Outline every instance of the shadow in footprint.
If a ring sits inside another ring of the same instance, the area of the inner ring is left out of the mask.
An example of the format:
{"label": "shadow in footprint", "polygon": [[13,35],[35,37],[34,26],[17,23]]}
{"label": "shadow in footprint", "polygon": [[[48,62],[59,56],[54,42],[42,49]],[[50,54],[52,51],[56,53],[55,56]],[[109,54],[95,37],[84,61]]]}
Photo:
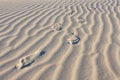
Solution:
{"label": "shadow in footprint", "polygon": [[23,69],[27,67],[31,66],[32,63],[36,61],[34,60],[28,64],[22,66],[20,69]]}
{"label": "shadow in footprint", "polygon": [[78,44],[80,40],[80,38],[76,36],[76,39],[72,41],[72,44]]}
{"label": "shadow in footprint", "polygon": [[47,51],[41,51],[39,56],[43,56],[46,52]]}

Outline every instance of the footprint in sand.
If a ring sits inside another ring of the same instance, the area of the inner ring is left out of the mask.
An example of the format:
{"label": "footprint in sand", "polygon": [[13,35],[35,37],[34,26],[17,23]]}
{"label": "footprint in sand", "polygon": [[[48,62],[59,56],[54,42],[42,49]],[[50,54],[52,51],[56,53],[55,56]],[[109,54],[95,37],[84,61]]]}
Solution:
{"label": "footprint in sand", "polygon": [[73,15],[74,12],[76,12],[72,10],[70,14]]}
{"label": "footprint in sand", "polygon": [[73,34],[75,33],[69,33],[67,36],[67,42],[70,44],[78,44],[80,40],[81,39],[77,36]]}
{"label": "footprint in sand", "polygon": [[96,7],[92,6],[91,5],[91,10],[95,11],[99,11],[98,10]]}
{"label": "footprint in sand", "polygon": [[33,53],[35,54],[28,55],[19,59],[19,60],[15,67],[18,69],[22,69],[28,67],[39,57],[45,54],[45,51],[43,51],[39,53]]}
{"label": "footprint in sand", "polygon": [[52,25],[52,29],[55,31],[59,31],[62,30],[62,24],[60,23],[54,23],[56,24]]}
{"label": "footprint in sand", "polygon": [[81,16],[79,19],[80,24],[81,23],[85,23],[85,18],[84,20]]}

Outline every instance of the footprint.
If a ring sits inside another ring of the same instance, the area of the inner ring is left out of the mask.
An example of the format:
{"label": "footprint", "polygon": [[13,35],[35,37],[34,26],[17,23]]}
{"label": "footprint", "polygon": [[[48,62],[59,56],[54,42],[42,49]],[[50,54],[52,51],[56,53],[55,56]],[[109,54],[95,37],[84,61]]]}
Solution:
{"label": "footprint", "polygon": [[67,42],[70,44],[78,44],[80,40],[81,39],[77,36],[73,34],[75,33],[71,33],[67,35]]}
{"label": "footprint", "polygon": [[75,11],[72,10],[70,14],[72,15]]}
{"label": "footprint", "polygon": [[97,11],[99,11],[98,8],[91,6],[92,10]]}
{"label": "footprint", "polygon": [[52,29],[58,31],[62,30],[62,24],[60,23],[55,23],[52,27]]}
{"label": "footprint", "polygon": [[84,20],[81,16],[79,19],[80,23],[85,23],[85,18]]}
{"label": "footprint", "polygon": [[19,60],[15,67],[18,69],[22,69],[28,67],[39,57],[45,54],[45,51],[40,52],[39,54],[37,53],[33,53],[35,54],[28,55],[19,59]]}
{"label": "footprint", "polygon": [[114,3],[111,3],[110,6],[114,6]]}

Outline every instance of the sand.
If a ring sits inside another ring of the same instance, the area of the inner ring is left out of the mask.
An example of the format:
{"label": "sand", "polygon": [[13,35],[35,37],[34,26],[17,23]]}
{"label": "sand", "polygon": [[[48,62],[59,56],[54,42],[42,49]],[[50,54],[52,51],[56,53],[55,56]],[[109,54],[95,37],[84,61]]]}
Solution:
{"label": "sand", "polygon": [[0,80],[120,80],[120,0],[32,0],[0,0]]}

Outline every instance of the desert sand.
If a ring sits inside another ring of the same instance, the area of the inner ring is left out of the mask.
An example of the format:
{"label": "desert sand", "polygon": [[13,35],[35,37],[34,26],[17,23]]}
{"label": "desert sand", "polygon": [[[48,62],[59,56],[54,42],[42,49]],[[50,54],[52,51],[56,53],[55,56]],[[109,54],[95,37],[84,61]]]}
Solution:
{"label": "desert sand", "polygon": [[0,0],[0,80],[120,80],[120,0]]}

